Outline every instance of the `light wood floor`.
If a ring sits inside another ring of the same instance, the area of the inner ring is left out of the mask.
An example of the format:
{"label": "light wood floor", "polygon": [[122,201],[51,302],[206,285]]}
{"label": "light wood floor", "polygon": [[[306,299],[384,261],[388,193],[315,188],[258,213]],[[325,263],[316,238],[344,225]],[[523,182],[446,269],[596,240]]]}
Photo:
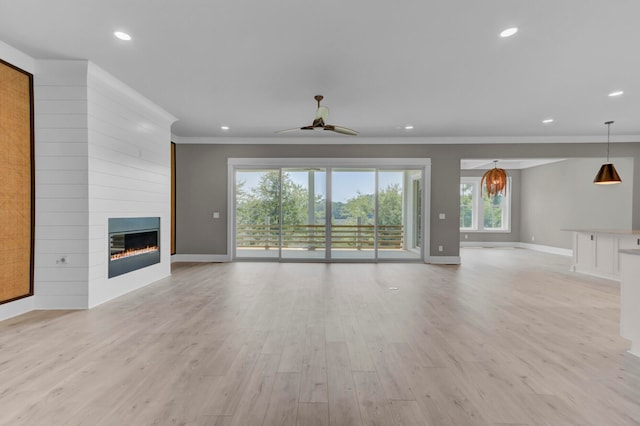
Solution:
{"label": "light wood floor", "polygon": [[640,359],[626,353],[629,343],[618,336],[619,287],[616,283],[569,273],[569,258],[524,250],[465,249],[461,267],[412,264],[278,264],[271,263],[175,264],[172,277],[86,312],[34,312],[0,323],[0,424],[5,425],[281,425],[640,425]]}

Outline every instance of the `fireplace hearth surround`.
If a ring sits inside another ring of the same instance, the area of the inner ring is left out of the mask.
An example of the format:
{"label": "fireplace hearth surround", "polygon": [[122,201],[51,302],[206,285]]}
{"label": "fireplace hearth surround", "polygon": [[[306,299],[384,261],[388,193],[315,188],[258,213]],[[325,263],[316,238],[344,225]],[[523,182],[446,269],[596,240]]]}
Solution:
{"label": "fireplace hearth surround", "polygon": [[160,262],[160,217],[139,217],[135,218],[108,218],[109,236],[109,256],[108,277],[112,278],[135,270],[143,268]]}

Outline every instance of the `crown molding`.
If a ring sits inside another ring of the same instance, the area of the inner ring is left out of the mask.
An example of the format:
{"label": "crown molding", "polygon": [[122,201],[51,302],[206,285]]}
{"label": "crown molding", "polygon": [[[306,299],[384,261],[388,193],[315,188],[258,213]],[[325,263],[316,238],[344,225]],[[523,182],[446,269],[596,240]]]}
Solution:
{"label": "crown molding", "polygon": [[[465,144],[545,144],[568,143],[604,143],[602,135],[584,136],[546,136],[542,137],[536,136],[502,136],[492,137],[488,136],[476,137],[349,137],[279,137],[181,137],[173,134],[173,141],[177,144],[209,144],[240,145],[245,144],[268,145],[315,145],[319,144],[326,145],[390,144],[394,145],[407,144],[442,144],[446,145]],[[640,135],[615,135],[615,143],[640,143]]]}

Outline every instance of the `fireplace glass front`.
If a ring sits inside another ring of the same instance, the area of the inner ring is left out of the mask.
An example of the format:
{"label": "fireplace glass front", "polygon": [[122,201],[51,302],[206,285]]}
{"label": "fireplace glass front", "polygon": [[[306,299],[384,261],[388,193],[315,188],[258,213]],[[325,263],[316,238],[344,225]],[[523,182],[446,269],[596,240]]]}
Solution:
{"label": "fireplace glass front", "polygon": [[159,237],[159,217],[151,217],[147,218],[109,218],[109,277],[110,278],[160,262]]}

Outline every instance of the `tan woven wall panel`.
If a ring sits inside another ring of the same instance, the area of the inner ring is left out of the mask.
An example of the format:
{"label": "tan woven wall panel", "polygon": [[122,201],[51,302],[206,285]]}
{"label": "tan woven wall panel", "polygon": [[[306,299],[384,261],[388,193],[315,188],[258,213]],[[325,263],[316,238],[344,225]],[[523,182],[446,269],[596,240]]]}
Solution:
{"label": "tan woven wall panel", "polygon": [[32,234],[33,230],[32,195],[32,80],[30,75],[0,61],[0,157],[0,223],[2,227],[0,234],[0,303],[26,296],[32,295]]}

